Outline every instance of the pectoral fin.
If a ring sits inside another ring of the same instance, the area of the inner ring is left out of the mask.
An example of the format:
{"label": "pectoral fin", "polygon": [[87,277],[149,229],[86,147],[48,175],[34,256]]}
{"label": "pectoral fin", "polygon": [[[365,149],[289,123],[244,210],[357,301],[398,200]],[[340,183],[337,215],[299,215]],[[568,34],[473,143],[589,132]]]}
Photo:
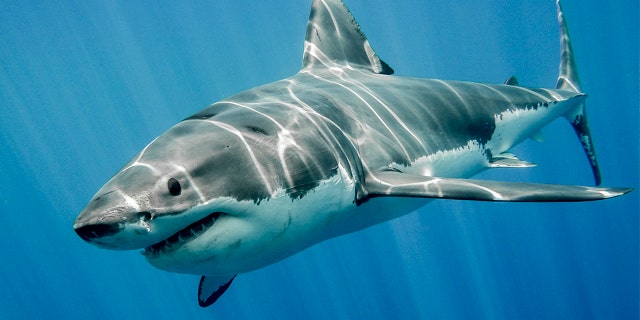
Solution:
{"label": "pectoral fin", "polygon": [[211,305],[216,302],[221,295],[226,291],[235,277],[235,275],[231,276],[232,277],[226,276],[219,277],[207,276],[202,276],[199,286],[198,291],[198,302],[201,307],[207,307]]}
{"label": "pectoral fin", "polygon": [[389,171],[372,173],[367,179],[365,187],[369,197],[389,196],[404,197],[414,197],[490,201],[527,202],[566,202],[599,200],[619,196],[631,192],[631,188],[607,188],[564,185],[509,182],[482,180],[430,177]]}

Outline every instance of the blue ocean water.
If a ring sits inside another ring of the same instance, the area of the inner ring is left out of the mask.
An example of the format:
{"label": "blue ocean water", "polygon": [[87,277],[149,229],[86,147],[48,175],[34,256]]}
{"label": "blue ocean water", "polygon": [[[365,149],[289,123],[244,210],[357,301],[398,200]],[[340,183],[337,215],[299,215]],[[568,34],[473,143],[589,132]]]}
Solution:
{"label": "blue ocean water", "polygon": [[[85,243],[72,231],[73,220],[97,189],[144,145],[171,125],[215,101],[245,89],[295,74],[299,68],[310,1],[232,1],[21,1],[0,3],[0,225],[0,318],[5,319],[210,319],[639,319],[639,200],[637,191],[617,199],[590,203],[514,204],[438,201],[402,218],[323,243],[270,267],[239,276],[225,295],[212,308],[200,309],[196,300],[198,276],[167,273],[150,267],[138,252],[100,250]],[[515,73],[524,86],[553,87],[558,73],[558,33],[554,0],[527,0],[514,2],[475,0],[454,4],[441,0],[346,0],[377,53],[401,75],[500,83]],[[638,1],[565,1],[564,5],[588,102],[590,121],[606,186],[638,187],[639,32]],[[578,142],[567,124],[559,120],[545,129],[545,143],[525,142],[514,151],[519,157],[539,164],[537,168],[486,171],[480,178],[591,185],[592,178]]]}

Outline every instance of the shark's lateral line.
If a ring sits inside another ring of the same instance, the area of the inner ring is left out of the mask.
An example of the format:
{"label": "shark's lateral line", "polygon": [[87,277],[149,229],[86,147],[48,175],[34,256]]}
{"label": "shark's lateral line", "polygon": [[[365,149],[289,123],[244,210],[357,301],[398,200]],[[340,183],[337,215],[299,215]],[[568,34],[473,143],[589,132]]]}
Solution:
{"label": "shark's lateral line", "polygon": [[211,305],[225,292],[236,275],[269,265],[324,240],[361,229],[401,216],[427,203],[432,198],[495,201],[581,201],[611,198],[631,191],[625,188],[607,188],[472,180],[467,178],[488,168],[534,166],[507,152],[517,143],[536,136],[543,126],[561,116],[568,119],[580,138],[599,185],[600,174],[584,110],[585,95],[581,93],[566,24],[558,2],[561,31],[561,63],[557,89],[537,89],[520,87],[515,77],[500,85],[391,76],[394,70],[377,56],[347,8],[338,0],[314,0],[307,28],[302,69],[294,76],[246,91],[214,104],[180,122],[151,142],[98,191],[75,221],[74,228],[83,239],[104,249],[142,249],[147,260],[155,267],[173,272],[203,274],[198,292],[200,306]]}

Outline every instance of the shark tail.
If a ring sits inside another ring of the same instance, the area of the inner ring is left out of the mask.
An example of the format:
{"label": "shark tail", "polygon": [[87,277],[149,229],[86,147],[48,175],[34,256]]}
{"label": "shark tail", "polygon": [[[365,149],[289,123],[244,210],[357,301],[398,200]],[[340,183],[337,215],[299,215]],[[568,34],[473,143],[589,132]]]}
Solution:
{"label": "shark tail", "polygon": [[[560,1],[556,1],[558,13],[558,20],[560,28],[560,33],[561,55],[558,80],[555,89],[559,89],[582,93],[575,60],[574,53],[569,35],[568,29]],[[565,117],[570,123],[582,144],[585,153],[587,157],[592,170],[596,185],[600,185],[602,180],[600,170],[596,156],[594,145],[590,130],[588,124],[585,104],[582,103],[575,109],[565,115]]]}

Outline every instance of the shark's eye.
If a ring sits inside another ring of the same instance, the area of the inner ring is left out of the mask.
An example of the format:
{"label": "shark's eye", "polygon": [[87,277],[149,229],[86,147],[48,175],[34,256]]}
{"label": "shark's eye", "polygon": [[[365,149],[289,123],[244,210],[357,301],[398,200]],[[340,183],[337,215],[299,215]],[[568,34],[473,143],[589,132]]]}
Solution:
{"label": "shark's eye", "polygon": [[171,195],[176,196],[181,194],[181,186],[178,180],[174,178],[170,178],[168,181],[168,189]]}

